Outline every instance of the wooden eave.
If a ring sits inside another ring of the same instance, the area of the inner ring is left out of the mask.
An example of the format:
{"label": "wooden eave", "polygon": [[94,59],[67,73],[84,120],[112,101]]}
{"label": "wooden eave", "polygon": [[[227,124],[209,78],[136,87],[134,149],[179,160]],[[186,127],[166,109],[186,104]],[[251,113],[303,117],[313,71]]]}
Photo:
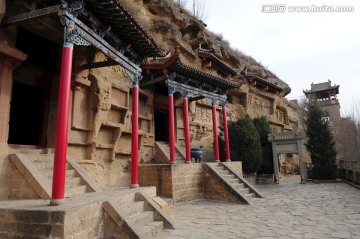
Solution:
{"label": "wooden eave", "polygon": [[194,79],[200,82],[206,83],[213,86],[219,87],[226,90],[228,89],[240,87],[239,83],[232,82],[223,78],[207,73],[195,68],[186,65],[182,63],[177,55],[173,55],[172,57],[168,58],[168,60],[162,62],[160,61],[154,63],[150,63],[141,65],[142,70],[165,70],[167,69],[180,75],[186,76],[191,79]]}
{"label": "wooden eave", "polygon": [[160,48],[154,39],[150,35],[137,21],[121,3],[117,0],[86,0],[85,8],[91,12],[97,17],[105,24],[111,27],[111,31],[118,35],[126,44],[130,44],[132,49],[139,55],[149,57],[153,57],[160,56],[161,52]]}
{"label": "wooden eave", "polygon": [[214,67],[222,73],[226,75],[236,76],[237,72],[213,54],[199,49],[198,52],[198,56],[204,61],[209,60],[207,61],[211,61],[214,65]]}
{"label": "wooden eave", "polygon": [[335,91],[336,94],[339,94],[339,85],[335,85],[337,86],[332,86],[326,89],[318,90],[305,90],[302,92],[306,95],[319,94],[328,94]]}
{"label": "wooden eave", "polygon": [[268,90],[274,92],[281,92],[285,90],[279,86],[272,83],[260,77],[254,75],[252,76],[247,75],[249,76],[245,76],[249,83],[253,85],[259,86],[266,90]]}

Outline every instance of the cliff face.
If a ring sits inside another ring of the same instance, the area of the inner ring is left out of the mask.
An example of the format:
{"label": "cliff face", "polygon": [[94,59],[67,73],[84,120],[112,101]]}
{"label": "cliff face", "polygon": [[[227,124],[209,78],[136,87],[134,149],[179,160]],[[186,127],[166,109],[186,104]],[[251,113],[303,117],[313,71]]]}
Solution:
{"label": "cliff face", "polygon": [[246,69],[249,72],[254,73],[258,76],[266,80],[283,88],[286,92],[290,92],[290,87],[273,73],[267,69],[251,57],[244,54],[238,50],[232,49],[227,41],[223,39],[221,35],[216,34],[208,30],[205,23],[197,19],[190,13],[186,10],[182,8],[172,0],[138,0],[134,1],[126,0],[121,2],[133,15],[138,20],[140,24],[148,30],[151,35],[159,44],[164,51],[164,53],[173,52],[175,47],[179,47],[183,61],[196,67],[201,69],[201,61],[198,56],[196,51],[199,47],[210,50],[216,56],[238,72],[234,78],[241,78],[240,73]]}

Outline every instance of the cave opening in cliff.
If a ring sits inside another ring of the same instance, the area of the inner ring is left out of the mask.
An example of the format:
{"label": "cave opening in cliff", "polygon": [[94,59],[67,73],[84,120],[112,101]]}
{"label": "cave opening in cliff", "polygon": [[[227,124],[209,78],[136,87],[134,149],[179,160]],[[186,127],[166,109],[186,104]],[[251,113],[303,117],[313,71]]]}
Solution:
{"label": "cave opening in cliff", "polygon": [[16,44],[16,48],[27,54],[27,59],[13,71],[13,81],[10,114],[9,131],[8,144],[17,145],[46,146],[48,126],[48,119],[50,108],[51,89],[54,77],[57,76],[59,48],[58,44],[50,41],[36,34],[22,28],[18,28]]}

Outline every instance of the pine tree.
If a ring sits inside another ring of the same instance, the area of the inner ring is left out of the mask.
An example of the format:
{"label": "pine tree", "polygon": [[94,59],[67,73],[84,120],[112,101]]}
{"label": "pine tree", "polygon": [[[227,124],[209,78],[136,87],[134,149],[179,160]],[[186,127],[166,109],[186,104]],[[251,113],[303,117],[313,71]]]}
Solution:
{"label": "pine tree", "polygon": [[[244,173],[248,174],[257,172],[260,167],[262,163],[262,157],[260,139],[259,135],[254,124],[252,120],[249,116],[245,116],[245,118],[237,120],[236,122],[228,122],[229,139],[231,158],[232,161],[242,161],[242,166]],[[219,134],[220,157],[223,162],[225,159],[225,146],[223,137]]]}
{"label": "pine tree", "polygon": [[322,120],[322,112],[320,108],[315,104],[307,104],[306,125],[306,134],[307,140],[306,147],[309,151],[313,166],[313,170],[312,171],[314,179],[336,179],[336,159],[337,153],[335,147],[335,143],[333,135],[330,127],[327,121]]}
{"label": "pine tree", "polygon": [[262,151],[263,161],[258,171],[258,174],[273,174],[274,170],[272,147],[271,143],[268,140],[268,134],[272,133],[271,132],[271,129],[266,117],[262,117],[253,119],[254,124],[259,134],[260,138],[260,142]]}

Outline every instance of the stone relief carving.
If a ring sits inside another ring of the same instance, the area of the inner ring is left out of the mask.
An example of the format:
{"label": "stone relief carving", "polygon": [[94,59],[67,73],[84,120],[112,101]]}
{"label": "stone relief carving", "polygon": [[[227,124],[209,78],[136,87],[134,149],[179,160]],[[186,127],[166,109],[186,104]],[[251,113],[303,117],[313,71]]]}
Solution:
{"label": "stone relief carving", "polygon": [[195,113],[193,117],[193,121],[195,122],[199,122],[207,124],[212,124],[212,114],[211,109],[209,109],[201,107],[196,107]]}
{"label": "stone relief carving", "polygon": [[94,103],[93,107],[94,115],[94,121],[92,126],[92,130],[88,138],[88,143],[95,143],[98,134],[101,126],[103,122],[106,122],[108,112],[111,108],[111,99],[110,95],[111,85],[106,81],[105,77],[102,77],[93,75],[89,75],[89,80],[91,81],[90,90],[94,97]]}
{"label": "stone relief carving", "polygon": [[200,141],[207,137],[210,137],[212,134],[212,130],[211,126],[206,125],[202,124],[196,124],[190,126],[190,137],[191,141]]}
{"label": "stone relief carving", "polygon": [[269,102],[271,101],[260,97],[249,94],[248,97],[248,105],[258,109],[269,108],[270,108],[271,103]]}

